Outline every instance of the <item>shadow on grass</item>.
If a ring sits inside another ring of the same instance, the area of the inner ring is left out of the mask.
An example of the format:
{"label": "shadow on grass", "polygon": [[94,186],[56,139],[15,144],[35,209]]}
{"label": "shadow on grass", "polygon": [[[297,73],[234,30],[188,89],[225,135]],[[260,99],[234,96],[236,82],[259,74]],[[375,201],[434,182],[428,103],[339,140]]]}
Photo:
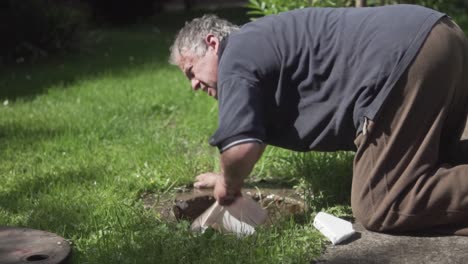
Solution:
{"label": "shadow on grass", "polygon": [[143,24],[117,28],[109,28],[90,31],[84,36],[78,52],[72,52],[68,54],[59,55],[37,61],[33,63],[22,63],[6,65],[0,65],[0,100],[16,100],[20,98],[27,100],[45,92],[52,87],[66,88],[81,80],[89,80],[103,75],[120,76],[130,71],[134,72],[149,65],[155,71],[162,67],[168,67],[169,48],[178,29],[182,27],[186,21],[206,13],[215,13],[237,23],[243,23],[247,21],[246,10],[242,8],[232,8],[213,11],[196,10],[189,12],[180,12],[159,14],[151,20]]}
{"label": "shadow on grass", "polygon": [[168,56],[168,44],[171,36],[171,32],[162,31],[154,32],[152,26],[144,26],[115,29],[95,30],[86,34],[84,43],[78,52],[52,57],[29,64],[21,64],[4,66],[0,71],[0,99],[15,100],[19,98],[30,99],[45,92],[51,88],[66,88],[82,80],[93,79],[103,75],[116,76],[121,76],[131,71],[137,71],[146,65],[151,65],[155,70],[166,65]]}
{"label": "shadow on grass", "polygon": [[104,171],[100,168],[89,166],[91,167],[54,173],[29,173],[29,176],[17,175],[15,184],[0,193],[0,208],[11,214],[26,213],[27,215],[24,221],[21,221],[25,227],[41,229],[55,227],[51,232],[62,232],[66,230],[66,235],[74,234],[84,232],[82,224],[92,222],[88,218],[92,216],[97,205],[101,204],[100,197],[93,195],[95,187],[94,183],[100,171]]}
{"label": "shadow on grass", "polygon": [[[20,156],[39,145],[44,143],[46,141],[51,141],[55,140],[59,137],[64,134],[63,130],[59,128],[45,128],[21,126],[17,124],[7,124],[9,125],[2,124],[0,127],[0,158],[4,161],[8,159],[13,159],[12,155],[16,155]],[[6,145],[7,147],[3,147]]]}

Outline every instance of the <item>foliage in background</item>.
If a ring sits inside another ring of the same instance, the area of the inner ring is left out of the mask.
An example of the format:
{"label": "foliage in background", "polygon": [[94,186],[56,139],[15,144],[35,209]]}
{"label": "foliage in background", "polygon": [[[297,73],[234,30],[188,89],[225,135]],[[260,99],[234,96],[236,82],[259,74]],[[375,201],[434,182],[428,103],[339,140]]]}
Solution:
{"label": "foliage in background", "polygon": [[5,0],[0,3],[0,34],[3,38],[0,42],[0,62],[5,61],[17,60],[21,62],[26,58],[31,58],[44,57],[56,52],[70,49],[76,46],[78,40],[83,30],[86,26],[88,17],[86,7],[75,1],[45,0]]}
{"label": "foliage in background", "polygon": [[92,10],[93,14],[93,20],[99,24],[103,23],[107,24],[116,25],[129,24],[137,22],[147,18],[153,15],[157,12],[161,11],[163,0],[139,0],[135,1],[125,0],[82,0],[88,3]]}
{"label": "foliage in background", "polygon": [[74,50],[80,46],[84,30],[89,28],[90,24],[121,25],[133,23],[149,18],[162,9],[162,0],[140,0],[136,1],[120,0],[23,0],[2,0],[0,4],[0,35],[3,36],[0,45],[0,64],[14,61],[21,63],[26,60],[32,60],[43,57],[47,57],[51,54],[66,51]]}
{"label": "foliage in background", "polygon": [[[251,9],[247,13],[254,18],[260,16],[275,14],[294,9],[309,7],[346,7],[355,6],[355,0],[248,0],[247,8]],[[375,6],[391,4],[415,4],[424,6],[445,12],[452,12],[458,9],[468,9],[468,4],[466,0],[367,0],[367,6]]]}
{"label": "foliage in background", "polygon": [[275,14],[286,11],[294,9],[303,8],[312,6],[315,7],[338,6],[344,6],[348,5],[349,0],[289,0],[291,1],[283,0],[249,0],[247,6],[250,10],[248,14],[255,17]]}
{"label": "foliage in background", "polygon": [[468,7],[468,1],[464,0],[400,0],[394,2],[402,3],[415,4],[424,6],[445,12],[457,12],[457,10],[466,10]]}

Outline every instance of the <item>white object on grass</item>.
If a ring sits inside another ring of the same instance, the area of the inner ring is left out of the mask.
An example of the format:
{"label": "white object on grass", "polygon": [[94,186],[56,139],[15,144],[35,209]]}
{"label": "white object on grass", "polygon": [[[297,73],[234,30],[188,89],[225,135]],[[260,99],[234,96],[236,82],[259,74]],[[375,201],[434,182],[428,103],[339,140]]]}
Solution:
{"label": "white object on grass", "polygon": [[255,227],[264,223],[267,218],[267,212],[257,203],[250,198],[242,196],[237,198],[233,203],[228,206],[221,206],[217,201],[194,221],[191,226],[191,230],[194,231],[204,232],[208,227],[212,227],[221,231],[236,233],[238,236],[249,235],[253,234],[255,231]]}
{"label": "white object on grass", "polygon": [[333,245],[339,244],[341,242],[352,236],[355,232],[350,222],[344,220],[324,212],[319,212],[314,219],[313,225],[325,236],[331,241]]}

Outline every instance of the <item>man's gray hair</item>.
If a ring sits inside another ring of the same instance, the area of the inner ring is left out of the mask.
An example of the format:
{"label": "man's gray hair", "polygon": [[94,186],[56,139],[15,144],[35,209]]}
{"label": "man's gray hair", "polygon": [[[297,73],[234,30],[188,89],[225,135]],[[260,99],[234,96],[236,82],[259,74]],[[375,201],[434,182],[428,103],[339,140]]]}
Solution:
{"label": "man's gray hair", "polygon": [[232,32],[238,30],[239,27],[226,20],[222,19],[217,16],[212,14],[208,14],[198,18],[196,18],[189,22],[186,22],[185,26],[179,31],[173,44],[170,48],[170,58],[169,62],[172,64],[177,64],[180,56],[184,52],[189,52],[202,57],[206,52],[208,47],[205,42],[205,38],[208,34],[212,34],[218,38],[220,42]]}

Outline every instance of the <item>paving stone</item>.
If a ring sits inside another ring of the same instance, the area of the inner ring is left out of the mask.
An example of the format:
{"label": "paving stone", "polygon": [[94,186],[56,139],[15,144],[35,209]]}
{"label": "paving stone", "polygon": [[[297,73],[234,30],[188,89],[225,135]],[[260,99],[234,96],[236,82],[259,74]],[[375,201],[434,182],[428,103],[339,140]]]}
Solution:
{"label": "paving stone", "polygon": [[392,263],[405,264],[435,264],[468,263],[468,237],[454,236],[427,236],[391,235],[372,232],[366,230],[359,224],[353,224],[357,233],[342,244],[334,246],[330,244],[322,256],[318,259],[311,262],[318,264],[355,264],[359,263],[372,264],[388,264]]}

